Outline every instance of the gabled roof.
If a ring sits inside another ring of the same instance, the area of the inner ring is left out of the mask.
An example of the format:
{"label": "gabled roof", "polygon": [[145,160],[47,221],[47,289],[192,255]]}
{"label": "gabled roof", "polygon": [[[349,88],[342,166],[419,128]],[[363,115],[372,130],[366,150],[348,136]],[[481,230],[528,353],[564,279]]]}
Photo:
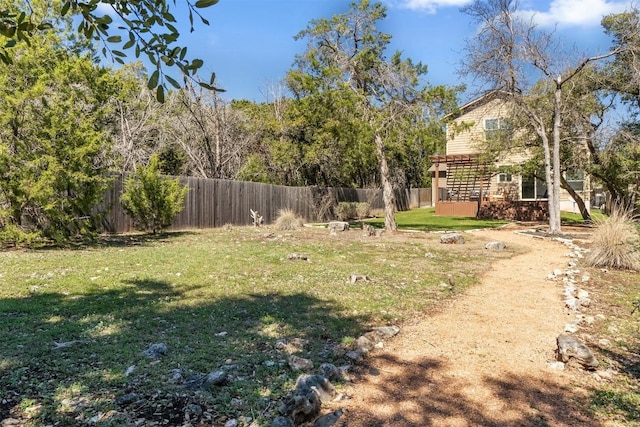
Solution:
{"label": "gabled roof", "polygon": [[455,119],[463,115],[472,110],[480,107],[495,99],[499,98],[504,99],[510,95],[508,93],[502,90],[491,90],[486,92],[482,95],[472,100],[461,106],[455,111],[444,116],[442,120],[448,120]]}

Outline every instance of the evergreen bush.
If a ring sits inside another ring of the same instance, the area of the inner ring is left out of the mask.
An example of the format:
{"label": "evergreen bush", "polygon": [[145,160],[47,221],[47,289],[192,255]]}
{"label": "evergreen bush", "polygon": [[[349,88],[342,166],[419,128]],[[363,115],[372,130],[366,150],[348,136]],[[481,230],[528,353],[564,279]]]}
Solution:
{"label": "evergreen bush", "polygon": [[347,221],[350,219],[355,218],[357,214],[356,209],[356,203],[352,202],[339,202],[336,211],[337,218],[341,221]]}
{"label": "evergreen bush", "polygon": [[184,207],[184,200],[188,190],[188,186],[181,186],[178,178],[171,178],[160,175],[160,163],[157,155],[152,155],[148,166],[139,168],[134,175],[126,180],[124,192],[121,197],[121,203],[126,212],[133,218],[134,226],[137,230],[149,232],[155,234],[169,227],[173,222],[177,214],[181,212]]}

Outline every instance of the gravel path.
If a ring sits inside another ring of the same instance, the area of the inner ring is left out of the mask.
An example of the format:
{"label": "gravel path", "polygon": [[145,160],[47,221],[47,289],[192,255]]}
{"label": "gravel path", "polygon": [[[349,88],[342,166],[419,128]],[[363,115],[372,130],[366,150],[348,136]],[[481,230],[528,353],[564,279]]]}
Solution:
{"label": "gravel path", "polygon": [[478,231],[478,236],[505,242],[507,246],[528,248],[522,254],[496,261],[490,270],[482,275],[480,284],[452,301],[435,314],[403,326],[401,333],[367,360],[366,372],[345,390],[350,398],[339,403],[347,411],[340,421],[351,427],[399,426],[596,426],[594,422],[583,417],[575,407],[575,400],[581,393],[570,385],[570,373],[553,371],[548,365],[554,358],[555,340],[571,317],[562,304],[560,284],[545,278],[554,269],[567,267],[569,248],[558,242],[524,236],[509,230]]}

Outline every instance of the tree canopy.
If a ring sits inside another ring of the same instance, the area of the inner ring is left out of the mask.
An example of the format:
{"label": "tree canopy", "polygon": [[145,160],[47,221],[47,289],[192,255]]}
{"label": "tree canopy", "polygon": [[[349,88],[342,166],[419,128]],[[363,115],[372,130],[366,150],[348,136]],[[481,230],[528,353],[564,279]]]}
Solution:
{"label": "tree canopy", "polygon": [[110,146],[108,133],[104,130],[111,119],[110,94],[118,91],[118,83],[107,69],[95,65],[89,55],[75,55],[60,47],[62,41],[56,32],[33,35],[30,45],[25,42],[16,44],[13,61],[0,67],[0,97],[4,100],[0,105],[0,201],[0,227],[5,240],[16,241],[44,238],[58,242],[96,230],[100,220],[92,209],[103,199]]}

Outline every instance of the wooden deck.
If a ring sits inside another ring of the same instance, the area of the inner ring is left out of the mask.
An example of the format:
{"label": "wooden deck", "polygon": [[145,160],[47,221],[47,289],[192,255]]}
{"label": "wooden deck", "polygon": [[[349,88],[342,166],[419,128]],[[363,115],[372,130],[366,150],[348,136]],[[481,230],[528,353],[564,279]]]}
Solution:
{"label": "wooden deck", "polygon": [[439,216],[471,217],[476,217],[478,212],[478,205],[477,201],[457,202],[459,201],[441,201],[436,203],[435,208],[435,214]]}

